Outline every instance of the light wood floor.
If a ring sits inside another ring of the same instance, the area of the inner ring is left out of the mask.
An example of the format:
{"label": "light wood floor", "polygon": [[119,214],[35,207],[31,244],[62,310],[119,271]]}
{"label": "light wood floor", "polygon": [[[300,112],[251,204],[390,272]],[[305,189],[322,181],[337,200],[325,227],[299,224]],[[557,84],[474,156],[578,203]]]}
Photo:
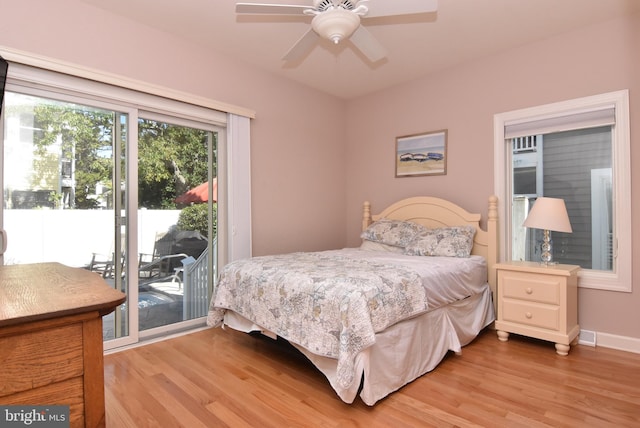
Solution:
{"label": "light wood floor", "polygon": [[285,344],[228,330],[209,329],[105,356],[106,413],[108,427],[365,427],[583,427],[640,427],[640,355],[607,349],[577,345],[566,358],[557,355],[551,343],[514,336],[506,343],[498,342],[494,331],[485,331],[458,356],[450,353],[436,369],[371,407],[366,406],[358,399],[351,406],[340,401],[325,379],[305,358]]}

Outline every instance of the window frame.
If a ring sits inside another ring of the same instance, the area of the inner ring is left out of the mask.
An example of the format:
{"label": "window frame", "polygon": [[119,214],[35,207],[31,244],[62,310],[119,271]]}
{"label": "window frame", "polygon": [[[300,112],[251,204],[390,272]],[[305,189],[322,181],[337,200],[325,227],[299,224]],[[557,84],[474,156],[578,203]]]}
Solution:
{"label": "window frame", "polygon": [[510,203],[512,196],[512,154],[505,138],[505,125],[566,116],[586,111],[597,110],[613,106],[615,110],[615,123],[612,127],[612,149],[614,194],[613,198],[614,224],[614,267],[612,272],[588,269],[582,269],[579,274],[579,287],[611,291],[632,292],[632,250],[631,233],[622,233],[631,230],[631,184],[629,94],[628,89],[612,92],[501,113],[494,115],[494,192],[499,196],[500,234],[500,260],[509,261],[511,257],[511,233],[512,227]]}

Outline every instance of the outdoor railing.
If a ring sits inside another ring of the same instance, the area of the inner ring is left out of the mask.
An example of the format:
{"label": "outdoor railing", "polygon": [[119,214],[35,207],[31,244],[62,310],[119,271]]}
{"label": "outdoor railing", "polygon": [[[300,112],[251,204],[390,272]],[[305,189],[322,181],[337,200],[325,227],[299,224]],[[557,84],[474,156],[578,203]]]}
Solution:
{"label": "outdoor railing", "polygon": [[[183,268],[183,320],[187,320],[206,316],[208,311],[210,297],[209,294],[209,274],[207,264],[209,250],[208,246],[195,261],[184,263],[187,260],[183,260],[184,267]],[[211,278],[216,278],[217,266],[217,239],[214,239],[212,246],[213,250],[213,270]]]}

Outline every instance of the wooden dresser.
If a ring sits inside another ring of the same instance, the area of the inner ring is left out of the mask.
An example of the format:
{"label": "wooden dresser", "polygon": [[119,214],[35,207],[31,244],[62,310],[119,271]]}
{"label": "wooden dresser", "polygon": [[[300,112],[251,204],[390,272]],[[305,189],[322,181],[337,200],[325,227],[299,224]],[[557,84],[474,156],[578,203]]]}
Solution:
{"label": "wooden dresser", "polygon": [[112,288],[98,275],[83,269],[69,267],[56,263],[0,266],[0,405],[70,405],[70,427],[98,427],[105,426],[102,316],[111,312],[126,299],[124,294]]}

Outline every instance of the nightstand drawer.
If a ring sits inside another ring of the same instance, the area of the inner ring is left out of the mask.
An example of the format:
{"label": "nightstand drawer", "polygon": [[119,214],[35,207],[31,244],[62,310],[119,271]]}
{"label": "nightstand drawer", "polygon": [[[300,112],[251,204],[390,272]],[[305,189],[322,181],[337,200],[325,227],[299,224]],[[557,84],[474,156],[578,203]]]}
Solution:
{"label": "nightstand drawer", "polygon": [[548,275],[540,275],[523,272],[500,272],[499,285],[502,289],[501,294],[503,297],[550,304],[559,305],[560,303],[561,279],[556,276]]}
{"label": "nightstand drawer", "polygon": [[504,299],[502,309],[502,319],[506,322],[512,322],[537,327],[553,330],[559,330],[560,327],[559,322],[560,306],[552,306],[529,304],[525,302]]}

